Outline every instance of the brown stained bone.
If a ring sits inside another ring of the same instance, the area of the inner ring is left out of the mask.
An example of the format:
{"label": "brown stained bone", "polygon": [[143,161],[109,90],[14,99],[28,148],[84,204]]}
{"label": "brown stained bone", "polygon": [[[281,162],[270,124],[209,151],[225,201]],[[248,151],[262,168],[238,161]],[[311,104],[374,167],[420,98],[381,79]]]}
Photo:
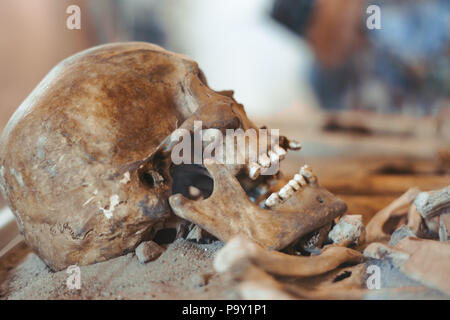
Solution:
{"label": "brown stained bone", "polygon": [[369,222],[366,227],[367,236],[366,240],[368,244],[369,243],[377,241],[382,242],[388,242],[390,238],[390,234],[384,231],[383,228],[388,221],[393,218],[400,217],[406,217],[409,208],[411,204],[419,193],[420,191],[416,188],[411,188],[401,196],[386,207],[377,213],[372,218]]}
{"label": "brown stained bone", "polygon": [[421,192],[417,197],[414,202],[417,208],[417,209],[424,219],[428,220],[438,215],[446,212],[450,212],[450,185],[442,189],[425,192]]}
{"label": "brown stained bone", "polygon": [[[211,196],[204,200],[192,201],[179,194],[171,196],[169,200],[171,207],[175,214],[198,225],[222,241],[227,241],[237,235],[244,235],[266,248],[277,250],[285,247],[294,241],[316,229],[329,223],[344,212],[346,208],[345,204],[326,190],[315,185],[311,185],[296,193],[297,207],[284,210],[281,208],[272,210],[264,209],[254,204],[247,196],[235,176],[232,175],[225,165],[215,163],[211,160],[205,161],[205,165],[214,181],[214,190]],[[288,201],[293,202],[294,195]]]}
{"label": "brown stained bone", "polygon": [[214,267],[216,271],[223,272],[244,261],[248,260],[255,265],[269,273],[281,276],[298,277],[309,277],[325,273],[336,268],[343,263],[356,264],[365,260],[362,254],[357,251],[347,248],[336,246],[329,246],[324,248],[319,256],[304,257],[294,256],[275,251],[269,251],[247,238],[242,236],[237,236],[228,242],[225,247],[218,252],[214,261]]}
{"label": "brown stained bone", "polygon": [[404,238],[398,242],[396,246],[392,247],[384,244],[375,242],[371,244],[364,250],[364,254],[367,258],[380,259],[386,257],[392,259],[393,264],[409,277],[427,286],[438,290],[445,294],[450,295],[450,279],[449,275],[450,265],[450,246],[446,243],[432,240],[413,238]]}

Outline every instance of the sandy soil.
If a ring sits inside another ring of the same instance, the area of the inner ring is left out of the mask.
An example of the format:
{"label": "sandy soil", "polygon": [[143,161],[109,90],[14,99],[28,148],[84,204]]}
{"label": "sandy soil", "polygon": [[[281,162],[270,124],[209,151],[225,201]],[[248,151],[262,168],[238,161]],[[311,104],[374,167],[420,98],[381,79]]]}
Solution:
{"label": "sandy soil", "polygon": [[142,265],[133,253],[104,262],[84,267],[81,267],[81,290],[71,290],[67,288],[66,281],[69,275],[65,271],[51,272],[39,258],[33,253],[28,254],[20,265],[9,273],[2,286],[0,295],[0,299],[232,299],[237,298],[236,294],[232,289],[234,282],[225,275],[221,275],[213,273],[212,262],[214,254],[222,246],[222,242],[202,245],[183,240],[179,240],[169,245],[167,249],[157,260]]}

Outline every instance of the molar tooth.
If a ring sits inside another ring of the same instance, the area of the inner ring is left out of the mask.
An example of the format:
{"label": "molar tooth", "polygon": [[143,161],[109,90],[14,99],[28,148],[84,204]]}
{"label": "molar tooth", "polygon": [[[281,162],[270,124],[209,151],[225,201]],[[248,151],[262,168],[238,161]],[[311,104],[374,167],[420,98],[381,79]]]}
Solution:
{"label": "molar tooth", "polygon": [[253,180],[254,180],[259,177],[259,176],[261,172],[261,166],[258,164],[253,162],[249,164],[249,177]]}
{"label": "molar tooth", "polygon": [[307,182],[304,177],[300,174],[295,174],[293,179],[302,187],[306,186],[307,184]]}
{"label": "molar tooth", "polygon": [[309,183],[313,183],[317,180],[315,175],[313,172],[311,167],[307,165],[305,165],[300,169],[300,173]]}
{"label": "molar tooth", "polygon": [[265,154],[260,154],[258,161],[258,162],[261,166],[266,168],[270,167],[271,163],[270,158]]}
{"label": "molar tooth", "polygon": [[289,143],[289,149],[294,150],[300,150],[302,147],[301,143],[295,140],[290,140]]}
{"label": "molar tooth", "polygon": [[281,199],[279,197],[277,193],[272,193],[265,201],[265,205],[270,208],[271,207],[275,206],[277,204],[281,203]]}
{"label": "molar tooth", "polygon": [[274,145],[273,147],[273,151],[279,156],[280,160],[284,159],[284,157],[285,157],[287,153],[286,150],[277,145]]}
{"label": "molar tooth", "polygon": [[298,182],[297,182],[293,179],[292,179],[287,183],[296,191],[297,191],[301,188]]}
{"label": "molar tooth", "polygon": [[302,187],[303,187],[307,185],[307,183],[305,179],[302,175],[298,174],[295,174],[293,179]]}
{"label": "molar tooth", "polygon": [[279,197],[283,200],[286,200],[290,198],[294,193],[294,189],[288,184],[284,186],[283,186],[278,193]]}
{"label": "molar tooth", "polygon": [[270,150],[269,152],[268,150],[268,154],[270,158],[271,163],[278,162],[279,162],[280,158],[278,154]]}

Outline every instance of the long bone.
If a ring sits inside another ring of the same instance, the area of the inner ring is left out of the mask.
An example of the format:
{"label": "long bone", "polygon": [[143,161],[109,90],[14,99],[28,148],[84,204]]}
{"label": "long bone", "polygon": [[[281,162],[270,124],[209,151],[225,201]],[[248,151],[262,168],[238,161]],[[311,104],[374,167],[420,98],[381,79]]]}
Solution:
{"label": "long bone", "polygon": [[249,260],[254,264],[269,273],[282,276],[303,277],[307,277],[322,274],[335,269],[340,265],[344,263],[356,264],[364,261],[363,255],[359,252],[355,250],[338,246],[329,246],[323,249],[320,255],[307,257],[294,256],[275,251],[269,251],[245,237],[239,236],[229,241],[225,247],[218,252],[214,261],[214,267],[216,271],[223,272],[244,260]]}
{"label": "long bone", "polygon": [[[322,275],[314,277],[302,278],[290,278],[276,279],[261,268],[248,261],[242,261],[226,272],[238,282],[237,289],[239,296],[243,299],[285,300],[302,299],[361,299],[368,290],[363,286],[365,285],[364,278],[366,274],[366,269],[365,264],[360,264],[342,269],[337,269]],[[340,281],[336,281],[338,275],[349,273],[351,275]]]}
{"label": "long bone", "polygon": [[214,190],[209,198],[197,201],[190,200],[179,194],[174,195],[169,198],[170,206],[175,214],[198,225],[221,240],[226,241],[237,235],[244,235],[266,248],[277,250],[285,247],[302,236],[307,234],[328,223],[345,212],[346,206],[344,202],[316,184],[310,185],[294,195],[298,198],[296,207],[285,210],[281,207],[274,210],[269,210],[259,207],[250,200],[236,178],[224,165],[216,163],[208,158],[204,163],[214,181]]}

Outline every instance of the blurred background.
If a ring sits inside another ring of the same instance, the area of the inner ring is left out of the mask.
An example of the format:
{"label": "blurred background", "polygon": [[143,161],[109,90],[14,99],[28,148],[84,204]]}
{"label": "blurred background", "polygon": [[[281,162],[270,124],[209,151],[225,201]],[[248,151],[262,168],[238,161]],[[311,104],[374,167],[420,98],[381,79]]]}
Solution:
{"label": "blurred background", "polygon": [[[0,130],[4,127],[13,112],[52,67],[66,57],[89,47],[108,42],[135,40],[153,42],[173,51],[184,53],[197,61],[207,77],[209,85],[216,90],[234,89],[236,100],[244,104],[250,118],[258,124],[280,129],[282,134],[298,139],[304,146],[302,152],[289,156],[286,166],[287,172],[295,170],[299,160],[313,164],[333,192],[346,195],[376,185],[380,194],[387,194],[390,189],[393,197],[412,183],[431,187],[437,184],[422,178],[432,176],[448,185],[450,129],[450,2],[446,0],[399,0],[395,1],[331,0],[72,0],[0,0]],[[360,181],[348,190],[335,182],[367,177],[369,173],[386,174],[381,170],[410,177],[408,181],[386,186],[386,182]],[[65,11],[72,4],[80,7],[81,29],[69,30],[65,24],[71,14]],[[366,11],[370,5],[378,5],[380,29],[369,29],[368,22],[374,19],[373,12]],[[355,205],[355,209],[364,210],[368,208]]]}

